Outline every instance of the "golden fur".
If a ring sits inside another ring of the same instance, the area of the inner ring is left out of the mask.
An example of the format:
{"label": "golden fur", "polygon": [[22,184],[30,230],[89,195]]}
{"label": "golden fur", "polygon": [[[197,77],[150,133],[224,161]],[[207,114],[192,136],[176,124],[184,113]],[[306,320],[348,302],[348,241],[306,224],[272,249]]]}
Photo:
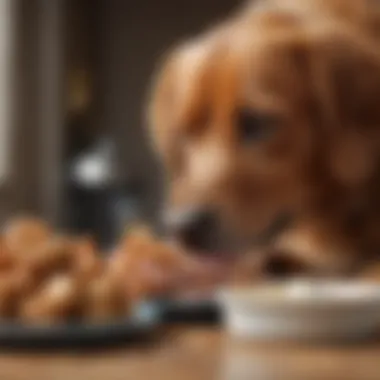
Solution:
{"label": "golden fur", "polygon": [[[160,70],[153,90],[149,113],[151,129],[157,149],[167,169],[169,185],[169,207],[177,208],[202,205],[213,206],[222,216],[226,231],[249,243],[248,237],[264,231],[281,212],[292,212],[293,226],[277,237],[275,243],[277,248],[304,261],[320,272],[346,272],[380,252],[379,174],[380,132],[380,63],[379,8],[374,1],[352,0],[266,0],[250,4],[226,21],[190,41],[185,42],[170,53]],[[262,141],[242,143],[239,139],[235,115],[243,108],[253,113],[270,115],[275,122],[274,134]]]}

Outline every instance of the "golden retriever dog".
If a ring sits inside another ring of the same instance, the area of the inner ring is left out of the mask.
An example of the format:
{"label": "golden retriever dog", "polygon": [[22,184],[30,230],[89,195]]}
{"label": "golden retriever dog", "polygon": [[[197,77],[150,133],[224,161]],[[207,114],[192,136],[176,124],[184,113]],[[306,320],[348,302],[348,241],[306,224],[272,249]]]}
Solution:
{"label": "golden retriever dog", "polygon": [[186,41],[171,51],[160,68],[153,88],[149,110],[151,131],[156,149],[166,168],[168,187],[168,200],[164,218],[169,232],[190,249],[204,255],[227,257],[257,246],[263,252],[276,252],[299,262],[310,271],[320,274],[347,274],[357,270],[380,253],[380,170],[380,8],[374,0],[262,0],[249,4],[225,21],[191,40]]}

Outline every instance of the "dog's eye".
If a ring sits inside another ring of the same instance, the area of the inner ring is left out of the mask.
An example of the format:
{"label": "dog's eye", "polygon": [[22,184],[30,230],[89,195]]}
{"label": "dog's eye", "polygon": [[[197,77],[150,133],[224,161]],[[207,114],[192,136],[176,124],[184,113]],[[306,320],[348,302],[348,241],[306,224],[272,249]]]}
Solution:
{"label": "dog's eye", "polygon": [[268,139],[272,136],[276,129],[277,123],[276,117],[274,115],[262,113],[256,113],[250,110],[240,110],[237,116],[237,123],[239,131],[239,137],[242,142],[255,142],[264,141]]}

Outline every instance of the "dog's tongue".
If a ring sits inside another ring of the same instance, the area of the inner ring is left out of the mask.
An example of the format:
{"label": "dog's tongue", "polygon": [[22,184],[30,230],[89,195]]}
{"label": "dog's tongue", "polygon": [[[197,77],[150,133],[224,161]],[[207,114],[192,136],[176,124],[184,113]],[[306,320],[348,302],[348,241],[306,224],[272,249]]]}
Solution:
{"label": "dog's tongue", "polygon": [[171,245],[182,259],[180,260],[181,264],[171,273],[171,288],[181,299],[186,298],[192,298],[196,299],[203,298],[209,298],[210,293],[214,292],[220,285],[225,284],[230,277],[237,257],[223,252],[197,252],[186,250],[175,242],[167,242]]}
{"label": "dog's tongue", "polygon": [[189,265],[181,271],[178,275],[175,288],[175,293],[182,299],[194,300],[209,299],[211,294],[215,292],[215,290],[229,279],[231,272],[231,259],[228,259],[222,255],[210,255],[204,256],[191,254],[191,265]]}

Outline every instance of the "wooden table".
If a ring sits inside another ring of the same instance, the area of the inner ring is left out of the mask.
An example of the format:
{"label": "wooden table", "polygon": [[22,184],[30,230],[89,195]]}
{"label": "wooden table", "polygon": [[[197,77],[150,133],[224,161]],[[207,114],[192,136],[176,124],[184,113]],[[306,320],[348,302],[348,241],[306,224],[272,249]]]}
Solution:
{"label": "wooden table", "polygon": [[0,353],[0,380],[97,380],[101,379],[108,380],[210,380],[214,379],[249,380],[271,379],[311,380],[315,379],[332,380],[365,380],[380,379],[380,343],[366,343],[354,345],[330,346],[312,346],[273,344],[257,344],[233,342],[216,329],[208,328],[179,328],[168,331],[159,341],[146,347],[134,347],[89,353]]}

